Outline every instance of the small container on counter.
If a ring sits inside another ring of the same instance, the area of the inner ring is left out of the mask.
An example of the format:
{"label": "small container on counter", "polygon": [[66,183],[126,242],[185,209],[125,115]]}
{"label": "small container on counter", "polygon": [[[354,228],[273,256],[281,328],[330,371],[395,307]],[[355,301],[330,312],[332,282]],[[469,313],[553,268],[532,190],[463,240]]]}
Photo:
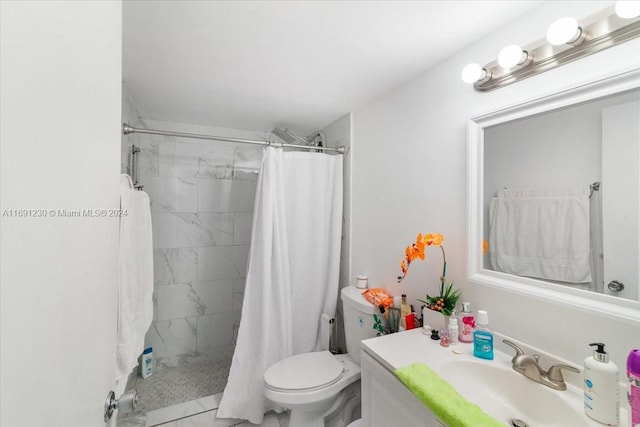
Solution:
{"label": "small container on counter", "polygon": [[459,339],[458,330],[459,329],[458,324],[458,319],[457,319],[455,311],[453,311],[449,319],[449,323],[448,327],[449,337],[450,344],[453,345],[457,344]]}
{"label": "small container on counter", "polygon": [[591,343],[590,346],[596,347],[593,355],[586,358],[584,362],[584,376],[583,380],[584,390],[584,407],[586,415],[595,420],[601,423],[611,425],[618,425],[619,421],[619,371],[616,365],[610,361],[608,353],[604,349],[606,344],[600,343]]}
{"label": "small container on counter", "polygon": [[368,276],[363,274],[358,274],[356,277],[356,287],[360,289],[364,289],[368,288]]}
{"label": "small container on counter", "polygon": [[473,332],[475,328],[476,324],[474,315],[470,308],[470,302],[462,302],[462,312],[460,313],[459,326],[458,324],[459,332],[459,341],[465,343],[473,343]]}
{"label": "small container on counter", "polygon": [[485,310],[479,310],[478,313],[477,326],[473,333],[474,356],[483,359],[494,360],[494,355],[493,332],[489,327],[488,314]]}
{"label": "small container on counter", "polygon": [[406,331],[407,330],[413,329],[416,327],[415,324],[415,316],[413,312],[405,316]]}
{"label": "small container on counter", "polygon": [[640,427],[640,349],[634,349],[629,353],[627,360],[627,372],[629,383],[629,391],[628,396],[630,407],[630,419],[631,417],[630,426],[633,427]]}
{"label": "small container on counter", "polygon": [[401,305],[400,309],[401,313],[401,317],[400,324],[401,330],[405,330],[409,328],[407,328],[406,319],[407,315],[411,314],[411,310],[410,306],[407,302],[407,298],[406,294],[402,294],[401,297]]}

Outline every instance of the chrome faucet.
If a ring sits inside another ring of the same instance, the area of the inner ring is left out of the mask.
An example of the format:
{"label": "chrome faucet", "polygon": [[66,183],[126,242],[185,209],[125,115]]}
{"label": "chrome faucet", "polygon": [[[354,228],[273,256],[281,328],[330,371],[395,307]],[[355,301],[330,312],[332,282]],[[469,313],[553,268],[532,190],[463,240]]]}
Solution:
{"label": "chrome faucet", "polygon": [[571,366],[563,364],[557,364],[550,367],[548,371],[543,370],[539,364],[539,355],[535,354],[533,356],[527,355],[517,344],[505,339],[502,341],[516,350],[516,354],[512,360],[512,366],[515,371],[532,380],[556,390],[566,390],[566,385],[562,373],[562,368],[577,373],[581,371]]}

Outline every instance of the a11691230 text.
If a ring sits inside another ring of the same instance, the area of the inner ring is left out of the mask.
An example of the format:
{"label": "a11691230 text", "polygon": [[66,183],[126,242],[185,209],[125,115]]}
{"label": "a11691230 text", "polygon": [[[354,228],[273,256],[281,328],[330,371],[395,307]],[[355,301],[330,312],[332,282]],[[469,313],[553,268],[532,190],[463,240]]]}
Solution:
{"label": "a11691230 text", "polygon": [[119,209],[3,209],[1,216],[4,218],[115,218],[126,217],[128,214],[127,210]]}

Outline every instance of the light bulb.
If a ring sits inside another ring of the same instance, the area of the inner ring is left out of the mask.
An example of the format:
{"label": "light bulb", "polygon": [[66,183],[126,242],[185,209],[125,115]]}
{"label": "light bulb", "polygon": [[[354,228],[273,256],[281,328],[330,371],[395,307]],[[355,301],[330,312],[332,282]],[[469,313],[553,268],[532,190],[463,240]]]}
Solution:
{"label": "light bulb", "polygon": [[579,40],[582,33],[582,31],[575,19],[571,17],[564,17],[555,21],[549,28],[546,34],[547,41],[552,45],[557,46],[567,44],[572,44]]}
{"label": "light bulb", "polygon": [[622,18],[634,18],[640,16],[640,1],[617,1],[615,5],[615,11],[618,16]]}
{"label": "light bulb", "polygon": [[526,53],[517,45],[513,44],[505,47],[501,50],[498,56],[498,62],[501,67],[506,68],[510,68],[524,63],[527,58]]}
{"label": "light bulb", "polygon": [[462,69],[461,77],[464,82],[471,84],[483,79],[487,77],[487,71],[478,64],[476,63],[470,63]]}

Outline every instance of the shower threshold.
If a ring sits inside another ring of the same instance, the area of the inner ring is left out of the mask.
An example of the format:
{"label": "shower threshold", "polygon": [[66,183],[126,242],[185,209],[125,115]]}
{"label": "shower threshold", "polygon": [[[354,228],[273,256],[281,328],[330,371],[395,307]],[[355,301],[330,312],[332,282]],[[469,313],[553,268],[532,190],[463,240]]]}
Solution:
{"label": "shower threshold", "polygon": [[149,411],[146,416],[146,422],[145,427],[154,427],[168,422],[177,420],[209,411],[217,409],[223,394],[219,393],[212,396],[208,396],[194,400],[178,404],[168,407]]}

